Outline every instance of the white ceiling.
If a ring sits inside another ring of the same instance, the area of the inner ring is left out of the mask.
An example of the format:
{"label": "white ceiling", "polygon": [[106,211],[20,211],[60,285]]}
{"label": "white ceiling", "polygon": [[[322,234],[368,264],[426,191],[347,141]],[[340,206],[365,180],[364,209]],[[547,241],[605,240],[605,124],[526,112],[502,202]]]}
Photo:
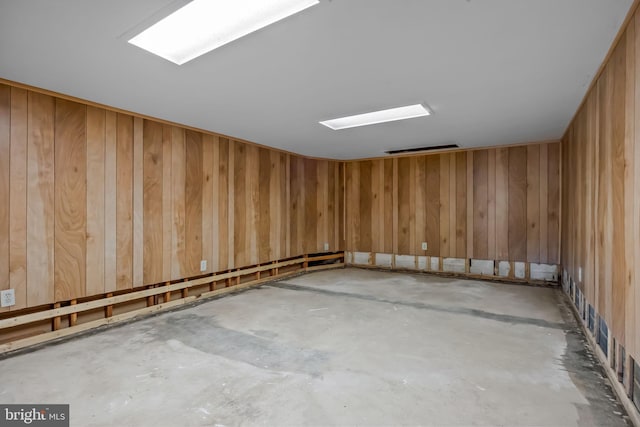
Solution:
{"label": "white ceiling", "polygon": [[[633,0],[322,0],[320,4],[178,67],[127,43],[128,36],[150,22],[150,17],[169,13],[185,0],[0,0],[0,77],[167,120],[228,135],[306,155],[341,159],[384,156],[384,150],[454,143],[464,147],[487,146],[561,138],[622,23]],[[420,102],[426,103],[434,111],[434,116],[333,132],[317,121]]]}

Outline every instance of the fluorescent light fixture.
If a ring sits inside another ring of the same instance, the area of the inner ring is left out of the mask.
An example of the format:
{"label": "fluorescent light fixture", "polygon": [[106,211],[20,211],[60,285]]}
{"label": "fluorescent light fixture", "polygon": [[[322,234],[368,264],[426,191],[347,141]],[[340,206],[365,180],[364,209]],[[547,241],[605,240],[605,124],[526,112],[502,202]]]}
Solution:
{"label": "fluorescent light fixture", "polygon": [[319,3],[319,0],[194,0],[129,40],[130,43],[177,64],[180,65],[221,46]]}
{"label": "fluorescent light fixture", "polygon": [[334,130],[338,130],[381,123],[408,119],[431,115],[427,108],[421,104],[414,104],[416,105],[405,106],[356,115],[318,122]]}

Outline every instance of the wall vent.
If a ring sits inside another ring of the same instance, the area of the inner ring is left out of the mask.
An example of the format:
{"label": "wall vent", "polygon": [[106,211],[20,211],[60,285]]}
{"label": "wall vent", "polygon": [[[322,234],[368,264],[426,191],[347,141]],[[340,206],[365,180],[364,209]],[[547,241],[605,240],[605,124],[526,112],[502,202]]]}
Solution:
{"label": "wall vent", "polygon": [[421,147],[401,149],[391,150],[385,151],[386,154],[404,154],[409,153],[424,152],[438,150],[448,149],[459,148],[459,145],[455,144],[444,144],[446,145],[441,145],[425,147]]}

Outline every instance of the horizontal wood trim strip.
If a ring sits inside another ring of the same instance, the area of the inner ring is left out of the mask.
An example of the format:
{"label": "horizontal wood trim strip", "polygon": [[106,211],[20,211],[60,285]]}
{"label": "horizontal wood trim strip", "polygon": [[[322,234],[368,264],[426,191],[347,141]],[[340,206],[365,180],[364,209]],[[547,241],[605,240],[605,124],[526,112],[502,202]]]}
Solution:
{"label": "horizontal wood trim strip", "polygon": [[[303,263],[308,258],[302,257],[294,259],[266,265],[219,274],[217,274],[184,282],[180,282],[166,286],[166,285],[159,284],[154,288],[101,299],[40,312],[0,320],[0,330],[61,316],[76,313],[144,298],[184,289],[230,278],[234,278],[269,270]],[[331,266],[338,266],[334,264]]]}

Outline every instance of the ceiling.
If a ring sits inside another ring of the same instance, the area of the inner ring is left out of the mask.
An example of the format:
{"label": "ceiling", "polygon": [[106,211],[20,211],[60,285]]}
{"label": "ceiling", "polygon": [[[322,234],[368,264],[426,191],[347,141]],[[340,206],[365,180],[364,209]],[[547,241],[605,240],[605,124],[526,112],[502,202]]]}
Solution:
{"label": "ceiling", "polygon": [[[561,138],[624,19],[633,0],[321,0],[320,4],[179,66],[155,56],[127,43],[129,37],[185,2],[169,0],[0,0],[0,77],[135,112],[306,155],[341,159],[385,156],[384,150],[456,143],[463,147],[490,146]],[[337,131],[322,126],[317,121],[420,102],[427,104],[435,114],[429,117]]]}

